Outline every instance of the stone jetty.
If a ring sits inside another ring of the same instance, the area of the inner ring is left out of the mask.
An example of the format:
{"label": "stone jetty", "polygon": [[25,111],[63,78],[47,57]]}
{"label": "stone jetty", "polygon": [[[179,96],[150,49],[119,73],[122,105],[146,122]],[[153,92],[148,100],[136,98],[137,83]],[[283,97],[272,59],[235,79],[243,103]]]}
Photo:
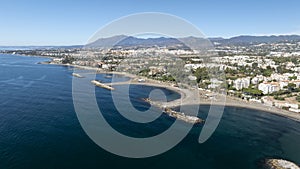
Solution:
{"label": "stone jetty", "polygon": [[79,74],[75,73],[72,73],[72,76],[79,78],[83,78],[83,76]]}
{"label": "stone jetty", "polygon": [[178,119],[179,119],[188,123],[190,123],[195,124],[204,122],[204,120],[199,118],[195,116],[190,116],[185,114],[181,112],[178,112],[169,108],[156,103],[156,102],[150,100],[152,99],[148,98],[143,98],[144,101],[150,103],[150,104],[161,108],[163,113],[164,113],[170,116],[171,117]]}
{"label": "stone jetty", "polygon": [[95,80],[93,80],[90,82],[96,86],[110,90],[116,90],[114,88],[108,85]]}

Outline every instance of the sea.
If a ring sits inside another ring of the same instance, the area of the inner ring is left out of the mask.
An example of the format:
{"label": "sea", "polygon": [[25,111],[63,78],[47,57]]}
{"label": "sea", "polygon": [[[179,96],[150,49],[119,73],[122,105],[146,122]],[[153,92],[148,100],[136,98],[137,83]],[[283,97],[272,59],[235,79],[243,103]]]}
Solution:
{"label": "sea", "polygon": [[[152,157],[144,158],[129,158],[116,155],[98,146],[85,132],[80,124],[75,111],[72,96],[72,79],[73,67],[54,65],[38,64],[49,59],[47,58],[0,54],[0,169],[96,169],[103,168],[158,169],[162,168],[183,169],[251,169],[262,168],[263,159],[276,158],[290,160],[300,165],[300,122],[284,117],[257,110],[238,107],[226,107],[221,120],[215,132],[206,142],[200,144],[198,140],[203,124],[194,125],[185,138],[177,145],[168,151]],[[124,118],[116,109],[111,98],[110,91],[102,88],[95,87],[97,101],[101,107],[101,112],[111,126],[121,133],[134,137],[147,137],[157,135],[170,127],[174,121],[172,117],[162,116],[156,121],[150,123],[138,124]],[[140,99],[148,97],[150,92],[158,87],[141,85],[130,85],[130,99],[135,108],[142,111],[146,110],[151,106]],[[205,119],[210,105],[200,105],[198,117]],[[181,97],[178,93],[162,88],[169,100]],[[109,83],[110,74],[97,74],[96,79]],[[130,80],[126,77],[120,76],[117,80],[122,81]]]}

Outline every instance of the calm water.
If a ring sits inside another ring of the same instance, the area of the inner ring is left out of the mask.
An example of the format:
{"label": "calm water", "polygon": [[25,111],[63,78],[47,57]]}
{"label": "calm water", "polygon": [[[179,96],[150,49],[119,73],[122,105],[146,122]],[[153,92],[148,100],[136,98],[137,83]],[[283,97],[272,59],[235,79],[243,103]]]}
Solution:
{"label": "calm water", "polygon": [[[0,168],[9,169],[20,169],[24,168],[37,169],[48,169],[60,168],[64,169],[115,168],[193,168],[216,169],[235,169],[259,168],[259,161],[265,158],[276,157],[291,160],[300,164],[300,123],[286,118],[254,110],[231,107],[226,107],[221,123],[212,137],[202,145],[197,142],[202,125],[195,126],[190,133],[181,143],[171,150],[161,155],[145,159],[130,159],[117,156],[105,151],[92,142],[82,129],[76,117],[73,106],[71,89],[72,85],[72,69],[67,67],[35,64],[48,59],[42,58],[5,55],[0,55]],[[173,121],[171,117],[163,116],[156,121],[145,125],[135,124],[125,119],[117,113],[111,102],[109,91],[97,87],[98,102],[107,106],[102,107],[105,117],[116,130],[132,136],[145,137],[157,134],[168,128]],[[150,106],[139,99],[146,96],[154,88],[142,86],[132,86],[130,96],[132,102],[138,110],[145,110]],[[205,118],[208,107],[203,105],[199,113],[200,117]],[[178,98],[178,94],[165,90],[170,99]],[[105,81],[110,80],[104,75],[98,75],[97,79]],[[121,81],[128,78],[120,77]]]}

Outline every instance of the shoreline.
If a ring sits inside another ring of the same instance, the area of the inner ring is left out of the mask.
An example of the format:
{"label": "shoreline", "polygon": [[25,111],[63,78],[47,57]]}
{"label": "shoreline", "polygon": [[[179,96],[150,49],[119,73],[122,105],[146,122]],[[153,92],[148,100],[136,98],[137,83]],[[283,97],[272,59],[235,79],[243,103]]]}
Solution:
{"label": "shoreline", "polygon": [[44,58],[53,59],[57,57],[48,56],[34,55],[19,54],[14,54],[2,52],[1,51],[0,49],[0,54],[2,54],[16,56],[31,57]]}
{"label": "shoreline", "polygon": [[[261,103],[247,101],[241,99],[226,95],[225,97],[225,101],[216,101],[212,100],[202,97],[200,97],[199,101],[193,104],[206,105],[210,106],[213,105],[217,105],[227,107],[233,107],[251,109],[261,111],[272,114],[280,116],[294,120],[300,122],[300,113],[293,112],[285,110],[272,106],[268,106]],[[164,82],[158,81],[152,79],[148,79],[144,77],[140,77],[146,79],[146,82],[140,82],[134,81],[129,82],[131,84],[142,85],[158,87],[163,88],[179,93],[181,96],[180,98],[170,102],[167,102],[170,104],[167,106],[173,108],[178,106],[175,101],[181,101],[187,98],[190,94],[188,91],[177,87],[171,86],[168,84]],[[128,77],[127,73],[117,72],[109,72],[109,74],[116,74],[123,75]],[[111,85],[117,85],[126,84],[127,82],[122,82],[118,84],[118,82],[114,84]],[[197,89],[192,89],[198,92],[201,92]],[[103,74],[107,72],[100,72],[102,73],[97,73],[99,74]],[[190,104],[188,103],[182,103],[188,105]],[[135,76],[131,75],[131,78]],[[137,78],[137,76],[134,77]],[[110,84],[112,83],[107,83]]]}
{"label": "shoreline", "polygon": [[[239,98],[232,97],[227,95],[226,100],[224,104],[216,103],[212,100],[201,97],[200,101],[196,104],[203,105],[220,105],[226,107],[226,106],[230,107],[234,107],[251,109],[265,112],[271,114],[277,115],[283,117],[288,118],[295,121],[300,122],[300,113],[293,112],[274,107],[275,106],[268,106],[261,103],[252,102],[243,100]],[[182,96],[179,100],[186,98],[188,94],[179,88],[174,87],[169,84],[165,82],[155,80],[146,78],[147,77],[139,77],[148,80],[145,82],[136,82],[131,84],[135,84],[144,85],[150,86],[166,88],[167,89],[178,93]],[[97,71],[94,73],[101,74],[107,73],[110,74],[115,74],[122,75],[126,76],[130,78],[137,78],[138,76],[123,72],[102,71],[98,71],[102,69],[85,66],[75,65],[69,64],[65,64],[51,63],[51,61],[48,63],[39,63],[42,64],[48,64],[60,66],[68,66],[85,70],[92,70]],[[49,57],[47,58],[51,59],[53,58]],[[196,91],[200,92],[199,90]],[[171,106],[174,107],[176,106]]]}
{"label": "shoreline", "polygon": [[[287,118],[295,121],[300,122],[300,113],[292,112],[281,109],[280,108],[272,107],[258,103],[246,101],[241,100],[237,100],[230,98],[231,101],[228,102],[227,100],[229,100],[227,97],[226,100],[225,106],[228,107],[233,107],[249,109],[261,111],[271,114]],[[201,103],[199,104],[202,105],[217,105],[219,104]],[[232,102],[235,101],[237,102]]]}

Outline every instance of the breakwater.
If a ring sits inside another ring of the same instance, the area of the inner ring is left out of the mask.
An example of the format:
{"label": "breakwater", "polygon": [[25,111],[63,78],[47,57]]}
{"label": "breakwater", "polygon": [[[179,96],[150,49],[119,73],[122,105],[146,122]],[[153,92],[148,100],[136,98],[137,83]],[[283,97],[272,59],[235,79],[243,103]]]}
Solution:
{"label": "breakwater", "polygon": [[179,119],[188,123],[192,123],[195,124],[204,122],[204,120],[199,118],[195,116],[186,115],[185,113],[176,111],[171,109],[171,108],[166,107],[161,105],[161,104],[151,100],[150,98],[143,98],[144,101],[150,103],[150,104],[160,108],[162,109],[162,112],[170,116],[171,117]]}
{"label": "breakwater", "polygon": [[95,80],[93,80],[90,82],[96,86],[110,90],[116,90],[114,88],[110,86]]}

